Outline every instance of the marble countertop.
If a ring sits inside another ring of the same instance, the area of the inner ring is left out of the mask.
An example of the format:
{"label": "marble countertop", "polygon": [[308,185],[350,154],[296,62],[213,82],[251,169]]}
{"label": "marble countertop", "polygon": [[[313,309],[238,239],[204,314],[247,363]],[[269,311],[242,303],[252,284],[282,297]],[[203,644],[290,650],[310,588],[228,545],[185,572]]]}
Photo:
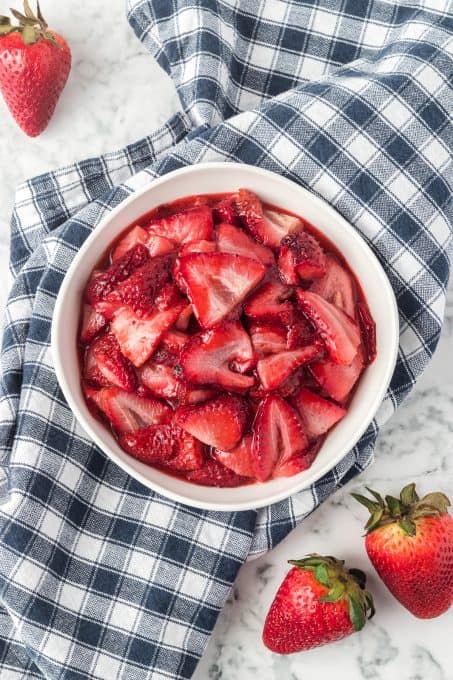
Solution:
{"label": "marble countertop", "polygon": [[[440,489],[453,494],[453,363],[451,359],[453,336],[453,288],[451,284],[443,334],[434,360],[406,403],[384,429],[378,441],[375,464],[362,475],[332,497],[271,553],[243,567],[195,675],[196,680],[245,680],[259,676],[261,680],[312,680],[332,674],[338,680],[453,680],[453,657],[450,644],[453,625],[453,610],[437,620],[423,621],[415,619],[393,599],[376,577],[363,549],[362,528],[366,512],[350,498],[350,493],[366,485],[394,494],[408,481],[416,481],[421,491]],[[107,151],[138,139],[163,123],[179,104],[171,82],[141,47],[126,23],[123,2],[68,0],[64,3],[45,1],[41,3],[50,24],[67,38],[72,48],[74,65],[69,82],[48,130],[35,140],[27,139],[10,119],[2,101],[0,105],[2,151],[0,169],[0,306],[4,303],[6,289],[9,218],[15,186],[28,177],[82,158]],[[264,615],[288,567],[286,561],[313,551],[335,554],[367,572],[378,610],[376,617],[363,631],[341,642],[309,652],[285,657],[271,654],[262,646],[260,638]]]}

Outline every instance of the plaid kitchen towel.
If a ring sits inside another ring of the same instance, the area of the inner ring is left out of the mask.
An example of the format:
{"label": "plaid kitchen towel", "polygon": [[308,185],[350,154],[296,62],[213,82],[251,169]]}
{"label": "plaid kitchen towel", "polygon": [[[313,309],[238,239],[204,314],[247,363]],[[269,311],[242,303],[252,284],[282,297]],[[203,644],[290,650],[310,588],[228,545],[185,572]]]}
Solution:
{"label": "plaid kitchen towel", "polygon": [[[270,549],[336,488],[371,463],[376,433],[409,391],[435,351],[441,328],[452,238],[453,5],[447,0],[369,0],[131,0],[127,12],[134,32],[175,81],[183,108],[160,131],[124,149],[29,180],[18,189],[12,223],[11,266],[14,283],[9,299],[3,343],[0,418],[2,493],[0,536],[1,611],[0,662],[2,679],[29,677],[72,680],[94,679],[190,678],[240,566],[248,556]],[[374,422],[343,462],[307,491],[259,512],[217,513],[191,509],[158,496],[130,478],[95,447],[71,415],[59,388],[51,365],[50,326],[56,295],[70,261],[100,219],[136,188],[169,171],[188,164],[218,160],[241,161],[279,172],[322,196],[359,230],[385,267],[397,297],[400,315],[400,354],[391,386]]]}

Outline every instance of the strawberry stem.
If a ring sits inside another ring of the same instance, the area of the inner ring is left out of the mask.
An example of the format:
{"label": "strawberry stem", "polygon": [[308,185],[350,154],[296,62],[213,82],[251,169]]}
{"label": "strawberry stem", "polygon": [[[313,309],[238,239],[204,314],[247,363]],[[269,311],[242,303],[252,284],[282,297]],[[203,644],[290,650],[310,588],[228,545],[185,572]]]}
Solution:
{"label": "strawberry stem", "polygon": [[43,16],[40,7],[39,2],[37,2],[37,13],[35,14],[30,7],[29,0],[24,0],[24,13],[12,8],[10,10],[13,16],[17,21],[17,25],[12,24],[10,18],[5,16],[0,16],[0,38],[4,35],[15,32],[20,34],[25,45],[31,45],[42,39],[46,40],[59,48],[61,47],[56,40],[52,32],[48,29],[48,25]]}

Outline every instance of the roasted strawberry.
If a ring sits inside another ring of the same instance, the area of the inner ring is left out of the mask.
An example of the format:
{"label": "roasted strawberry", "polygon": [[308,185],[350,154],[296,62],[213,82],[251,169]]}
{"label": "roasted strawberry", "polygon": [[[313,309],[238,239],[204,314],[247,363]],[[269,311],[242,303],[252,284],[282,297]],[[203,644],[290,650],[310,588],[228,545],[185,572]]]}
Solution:
{"label": "roasted strawberry", "polygon": [[351,277],[345,269],[338,261],[335,256],[328,254],[326,257],[326,270],[325,275],[313,282],[310,287],[310,291],[319,295],[328,301],[334,304],[341,309],[347,314],[353,318],[355,317],[355,309],[356,293],[354,284]]}
{"label": "roasted strawberry", "polygon": [[185,345],[189,339],[189,335],[178,330],[170,329],[162,335],[161,340],[161,344],[164,349],[168,352],[170,352],[173,356],[178,357],[182,349]]}
{"label": "roasted strawberry", "polygon": [[264,266],[256,260],[238,255],[233,255],[229,253],[194,253],[181,258],[179,266],[181,275],[184,281],[187,294],[193,306],[194,313],[203,328],[209,328],[223,319],[235,309],[261,280],[266,272]]}
{"label": "roasted strawberry", "polygon": [[376,348],[376,325],[371,315],[367,306],[360,301],[357,305],[357,316],[359,321],[365,354],[365,361],[368,365],[373,362],[376,356],[377,351]]}
{"label": "roasted strawberry", "polygon": [[204,466],[192,472],[187,473],[186,477],[190,481],[200,485],[228,488],[229,487],[238,487],[251,481],[247,478],[239,475],[222,465],[214,459],[208,459]]}
{"label": "roasted strawberry", "polygon": [[303,229],[303,222],[299,217],[273,210],[264,210],[264,225],[265,243],[275,248],[279,247],[283,238],[291,234],[297,233]]}
{"label": "roasted strawberry", "polygon": [[82,321],[79,339],[82,344],[89,344],[99,332],[106,324],[106,320],[104,316],[90,306],[84,303],[83,308]]}
{"label": "roasted strawberry", "polygon": [[304,231],[287,236],[283,239],[280,247],[278,265],[279,270],[282,281],[288,285],[297,285],[299,282],[299,277],[304,280],[309,280],[321,277],[326,273],[326,255],[318,240],[313,236]]}
{"label": "roasted strawberry", "polygon": [[151,257],[157,257],[167,255],[175,251],[176,247],[175,243],[163,237],[150,234],[148,238],[146,245],[149,251]]}
{"label": "roasted strawberry", "polygon": [[120,437],[120,445],[130,454],[142,462],[155,465],[176,471],[184,472],[194,470],[202,466],[204,462],[203,448],[202,444],[193,438],[190,434],[173,424],[152,425],[133,433],[125,434]]}
{"label": "roasted strawberry", "polygon": [[316,361],[310,364],[309,369],[318,383],[327,394],[333,399],[341,403],[345,402],[358,379],[363,369],[363,363],[362,352],[359,351],[350,366],[339,365],[330,360]]}
{"label": "roasted strawberry", "polygon": [[263,284],[244,306],[245,313],[252,319],[266,321],[279,324],[280,323],[285,325],[291,322],[293,318],[293,304],[287,300],[292,294],[293,290],[275,279],[271,280]]}
{"label": "roasted strawberry", "polygon": [[190,241],[183,245],[179,252],[179,257],[182,257],[191,253],[200,252],[208,253],[209,252],[215,252],[217,249],[216,243],[212,241],[204,240],[193,240],[195,241]]}
{"label": "roasted strawberry", "polygon": [[284,463],[290,459],[299,455],[307,448],[308,442],[303,430],[297,413],[285,400],[278,396],[273,395],[265,398],[258,409],[253,426],[253,444],[252,448],[254,469],[256,479],[263,482],[272,476],[275,467]]}
{"label": "roasted strawberry", "polygon": [[167,422],[172,416],[171,408],[158,400],[149,398],[142,398],[134,394],[127,393],[116,387],[104,388],[97,391],[91,389],[87,394],[108,419],[115,431],[119,434],[134,432],[149,425],[161,424]]}
{"label": "roasted strawberry", "polygon": [[175,328],[179,331],[187,331],[193,314],[193,307],[189,303],[183,310],[179,316],[175,324]]}
{"label": "roasted strawberry", "polygon": [[300,218],[270,210],[263,211],[262,203],[256,195],[245,189],[240,189],[236,197],[236,208],[242,224],[254,237],[258,242],[273,248],[278,248],[282,239],[288,234],[300,230],[303,226]]}
{"label": "roasted strawberry", "polygon": [[177,399],[181,388],[181,383],[176,373],[174,368],[165,364],[160,361],[152,359],[142,366],[139,372],[139,376],[141,383],[145,385],[152,394],[163,399]]}
{"label": "roasted strawberry", "polygon": [[186,379],[191,383],[195,385],[211,384],[233,391],[244,392],[254,384],[253,377],[240,374],[231,369],[234,363],[238,367],[254,363],[255,357],[249,336],[239,322],[222,323],[210,330],[202,332],[192,337],[184,347],[181,357],[181,363]]}
{"label": "roasted strawberry", "polygon": [[227,198],[222,200],[214,206],[213,211],[213,215],[215,223],[226,223],[238,226],[240,224],[240,220],[237,212],[236,205],[234,198]]}
{"label": "roasted strawberry", "polygon": [[160,311],[165,311],[173,308],[177,306],[184,310],[185,308],[185,301],[182,297],[177,286],[172,283],[166,283],[157,293],[154,302],[155,308]]}
{"label": "roasted strawberry", "polygon": [[298,367],[311,361],[318,357],[322,351],[322,345],[316,343],[302,348],[268,356],[257,362],[257,372],[261,383],[265,390],[274,390],[290,376]]}
{"label": "roasted strawberry", "polygon": [[303,315],[297,316],[295,314],[295,318],[291,322],[287,329],[287,349],[291,350],[299,348],[314,342],[315,338],[315,332],[313,327],[306,317],[302,316]]}
{"label": "roasted strawberry", "polygon": [[275,478],[293,476],[310,468],[316,457],[323,440],[319,439],[313,441],[304,452],[280,463],[278,463],[274,469],[272,477]]}
{"label": "roasted strawberry", "polygon": [[217,226],[216,231],[217,247],[220,252],[227,252],[257,259],[263,264],[267,266],[271,266],[275,263],[275,259],[272,250],[258,243],[243,230],[230,224],[222,223]]}
{"label": "roasted strawberry", "polygon": [[306,388],[303,388],[293,397],[292,402],[299,414],[302,424],[305,433],[309,439],[315,439],[328,431],[340,420],[346,415],[347,411],[343,408],[329,400],[322,397]]}
{"label": "roasted strawberry", "polygon": [[180,407],[175,413],[175,422],[199,440],[208,445],[227,451],[233,449],[239,442],[242,437],[248,418],[248,411],[247,402],[239,397],[231,395],[222,395],[197,405]]}
{"label": "roasted strawberry", "polygon": [[240,443],[231,451],[222,451],[218,449],[215,449],[212,454],[216,460],[226,467],[232,470],[237,474],[244,477],[254,477],[254,471],[252,451],[252,435],[248,435],[244,436]]}
{"label": "roasted strawberry", "polygon": [[152,234],[166,238],[178,244],[183,244],[190,241],[203,240],[211,240],[213,228],[212,210],[205,206],[201,206],[190,210],[186,210],[167,217],[156,220],[152,220],[147,226],[148,231]]}
{"label": "roasted strawberry", "polygon": [[138,225],[127,232],[127,233],[118,243],[111,255],[112,262],[116,262],[118,260],[136,245],[139,244],[146,246],[149,238],[148,232],[140,226]]}
{"label": "roasted strawberry", "polygon": [[360,332],[358,327],[350,317],[333,304],[328,302],[318,295],[308,291],[304,291],[299,288],[296,293],[298,302],[304,313],[314,325],[325,343],[328,352],[335,363],[343,365],[350,365],[356,356],[360,343]]}
{"label": "roasted strawberry", "polygon": [[147,249],[143,244],[138,243],[120,258],[109,266],[105,271],[94,273],[86,289],[85,296],[86,301],[93,306],[97,302],[102,300],[121,282],[130,276],[134,271],[145,263],[150,257]]}
{"label": "roasted strawberry", "polygon": [[[151,259],[142,266],[135,270],[133,274],[117,285],[113,293],[114,299],[119,299],[123,305],[130,307],[138,317],[144,316],[154,311],[154,307],[157,306],[157,296],[168,283],[172,292],[178,289],[171,282],[170,272],[172,263],[172,258],[167,256],[160,257]],[[182,299],[178,296],[178,302]]]}
{"label": "roasted strawberry", "polygon": [[287,349],[287,333],[283,326],[272,324],[268,324],[264,322],[252,322],[250,325],[250,336],[254,350],[259,357],[282,352]]}
{"label": "roasted strawberry", "polygon": [[86,358],[86,365],[85,378],[88,382],[97,383],[93,378],[93,371],[97,377],[98,372],[106,379],[107,384],[117,386],[127,392],[134,392],[136,385],[136,376],[132,364],[122,354],[118,342],[112,334],[108,333],[101,336],[95,340],[88,350]]}

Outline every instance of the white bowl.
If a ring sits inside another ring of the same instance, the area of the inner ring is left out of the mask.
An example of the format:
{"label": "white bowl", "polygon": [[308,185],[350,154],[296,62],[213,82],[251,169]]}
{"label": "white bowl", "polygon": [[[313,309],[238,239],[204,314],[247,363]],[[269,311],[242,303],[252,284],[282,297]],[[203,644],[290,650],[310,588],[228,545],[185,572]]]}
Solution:
{"label": "white bowl", "polygon": [[[103,219],[88,238],[75,257],[63,281],[56,303],[52,326],[52,348],[57,378],[70,408],[86,432],[107,456],[133,477],[148,487],[174,500],[203,509],[230,511],[253,509],[274,503],[308,487],[332,469],[357,442],[372,420],[385,394],[395,366],[399,335],[398,313],[394,294],[384,271],[372,251],[353,227],[323,200],[294,183],[271,172],[247,165],[227,163],[211,163],[196,165],[172,172],[151,182],[148,186],[130,196]],[[203,487],[163,473],[134,459],[122,450],[108,429],[90,414],[82,393],[76,343],[81,299],[89,275],[111,242],[129,225],[160,204],[193,194],[230,192],[244,186],[255,192],[265,201],[301,215],[321,231],[337,246],[360,281],[377,328],[377,358],[363,373],[346,416],[329,434],[311,468],[294,476],[230,489]]]}

